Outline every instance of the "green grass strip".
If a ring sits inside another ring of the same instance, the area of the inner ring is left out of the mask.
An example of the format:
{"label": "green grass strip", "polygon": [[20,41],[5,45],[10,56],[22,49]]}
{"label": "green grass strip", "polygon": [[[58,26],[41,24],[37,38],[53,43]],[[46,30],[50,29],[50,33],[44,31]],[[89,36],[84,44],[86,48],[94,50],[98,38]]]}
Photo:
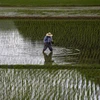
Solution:
{"label": "green grass strip", "polygon": [[81,69],[100,69],[100,65],[98,64],[79,64],[75,65],[0,65],[0,68],[5,69],[78,69],[76,68]]}
{"label": "green grass strip", "polygon": [[75,5],[73,6],[77,5],[81,6],[86,5],[100,5],[100,0],[0,0],[0,5],[3,6],[68,6]]}

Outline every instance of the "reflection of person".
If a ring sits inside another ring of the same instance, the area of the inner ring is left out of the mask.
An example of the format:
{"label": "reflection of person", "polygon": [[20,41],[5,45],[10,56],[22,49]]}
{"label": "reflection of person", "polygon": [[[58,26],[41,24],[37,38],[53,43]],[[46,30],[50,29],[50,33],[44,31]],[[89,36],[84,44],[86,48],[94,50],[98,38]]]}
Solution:
{"label": "reflection of person", "polygon": [[49,65],[47,64],[52,65],[53,61],[52,58],[52,54],[54,53],[50,52],[48,55],[44,52],[43,52],[45,63],[43,64]]}
{"label": "reflection of person", "polygon": [[46,37],[45,35],[43,42],[44,40],[44,44],[43,53],[48,47],[51,52],[53,51],[52,46],[53,41],[52,39],[52,35],[53,36],[50,32],[46,34]]}

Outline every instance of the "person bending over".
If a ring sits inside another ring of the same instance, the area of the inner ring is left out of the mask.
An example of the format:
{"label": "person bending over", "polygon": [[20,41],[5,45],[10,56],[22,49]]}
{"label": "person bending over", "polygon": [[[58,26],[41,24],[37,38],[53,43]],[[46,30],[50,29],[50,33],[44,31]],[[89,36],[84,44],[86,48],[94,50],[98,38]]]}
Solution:
{"label": "person bending over", "polygon": [[51,52],[53,51],[52,45],[53,41],[52,36],[53,36],[49,31],[49,34],[48,32],[44,38],[43,43],[44,41],[44,44],[43,53],[48,47]]}

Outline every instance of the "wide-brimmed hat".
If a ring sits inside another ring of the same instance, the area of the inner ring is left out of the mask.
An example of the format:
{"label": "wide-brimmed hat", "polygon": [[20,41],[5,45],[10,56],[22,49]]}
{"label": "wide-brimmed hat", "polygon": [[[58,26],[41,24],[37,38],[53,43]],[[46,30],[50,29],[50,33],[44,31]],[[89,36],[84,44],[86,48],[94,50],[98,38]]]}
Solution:
{"label": "wide-brimmed hat", "polygon": [[47,36],[51,36],[52,38],[53,34],[50,33],[52,32],[49,32],[45,35]]}

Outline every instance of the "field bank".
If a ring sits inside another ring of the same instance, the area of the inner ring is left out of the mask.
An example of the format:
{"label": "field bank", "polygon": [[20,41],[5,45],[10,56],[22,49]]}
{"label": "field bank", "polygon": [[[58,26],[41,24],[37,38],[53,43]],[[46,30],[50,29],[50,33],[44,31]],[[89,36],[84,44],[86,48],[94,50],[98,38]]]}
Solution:
{"label": "field bank", "polygon": [[96,5],[100,5],[100,1],[98,0],[54,0],[56,1],[52,0],[27,0],[29,1],[25,0],[16,0],[18,1],[11,0],[7,1],[9,0],[1,0],[0,3],[1,6],[85,6],[83,5],[87,6]]}

